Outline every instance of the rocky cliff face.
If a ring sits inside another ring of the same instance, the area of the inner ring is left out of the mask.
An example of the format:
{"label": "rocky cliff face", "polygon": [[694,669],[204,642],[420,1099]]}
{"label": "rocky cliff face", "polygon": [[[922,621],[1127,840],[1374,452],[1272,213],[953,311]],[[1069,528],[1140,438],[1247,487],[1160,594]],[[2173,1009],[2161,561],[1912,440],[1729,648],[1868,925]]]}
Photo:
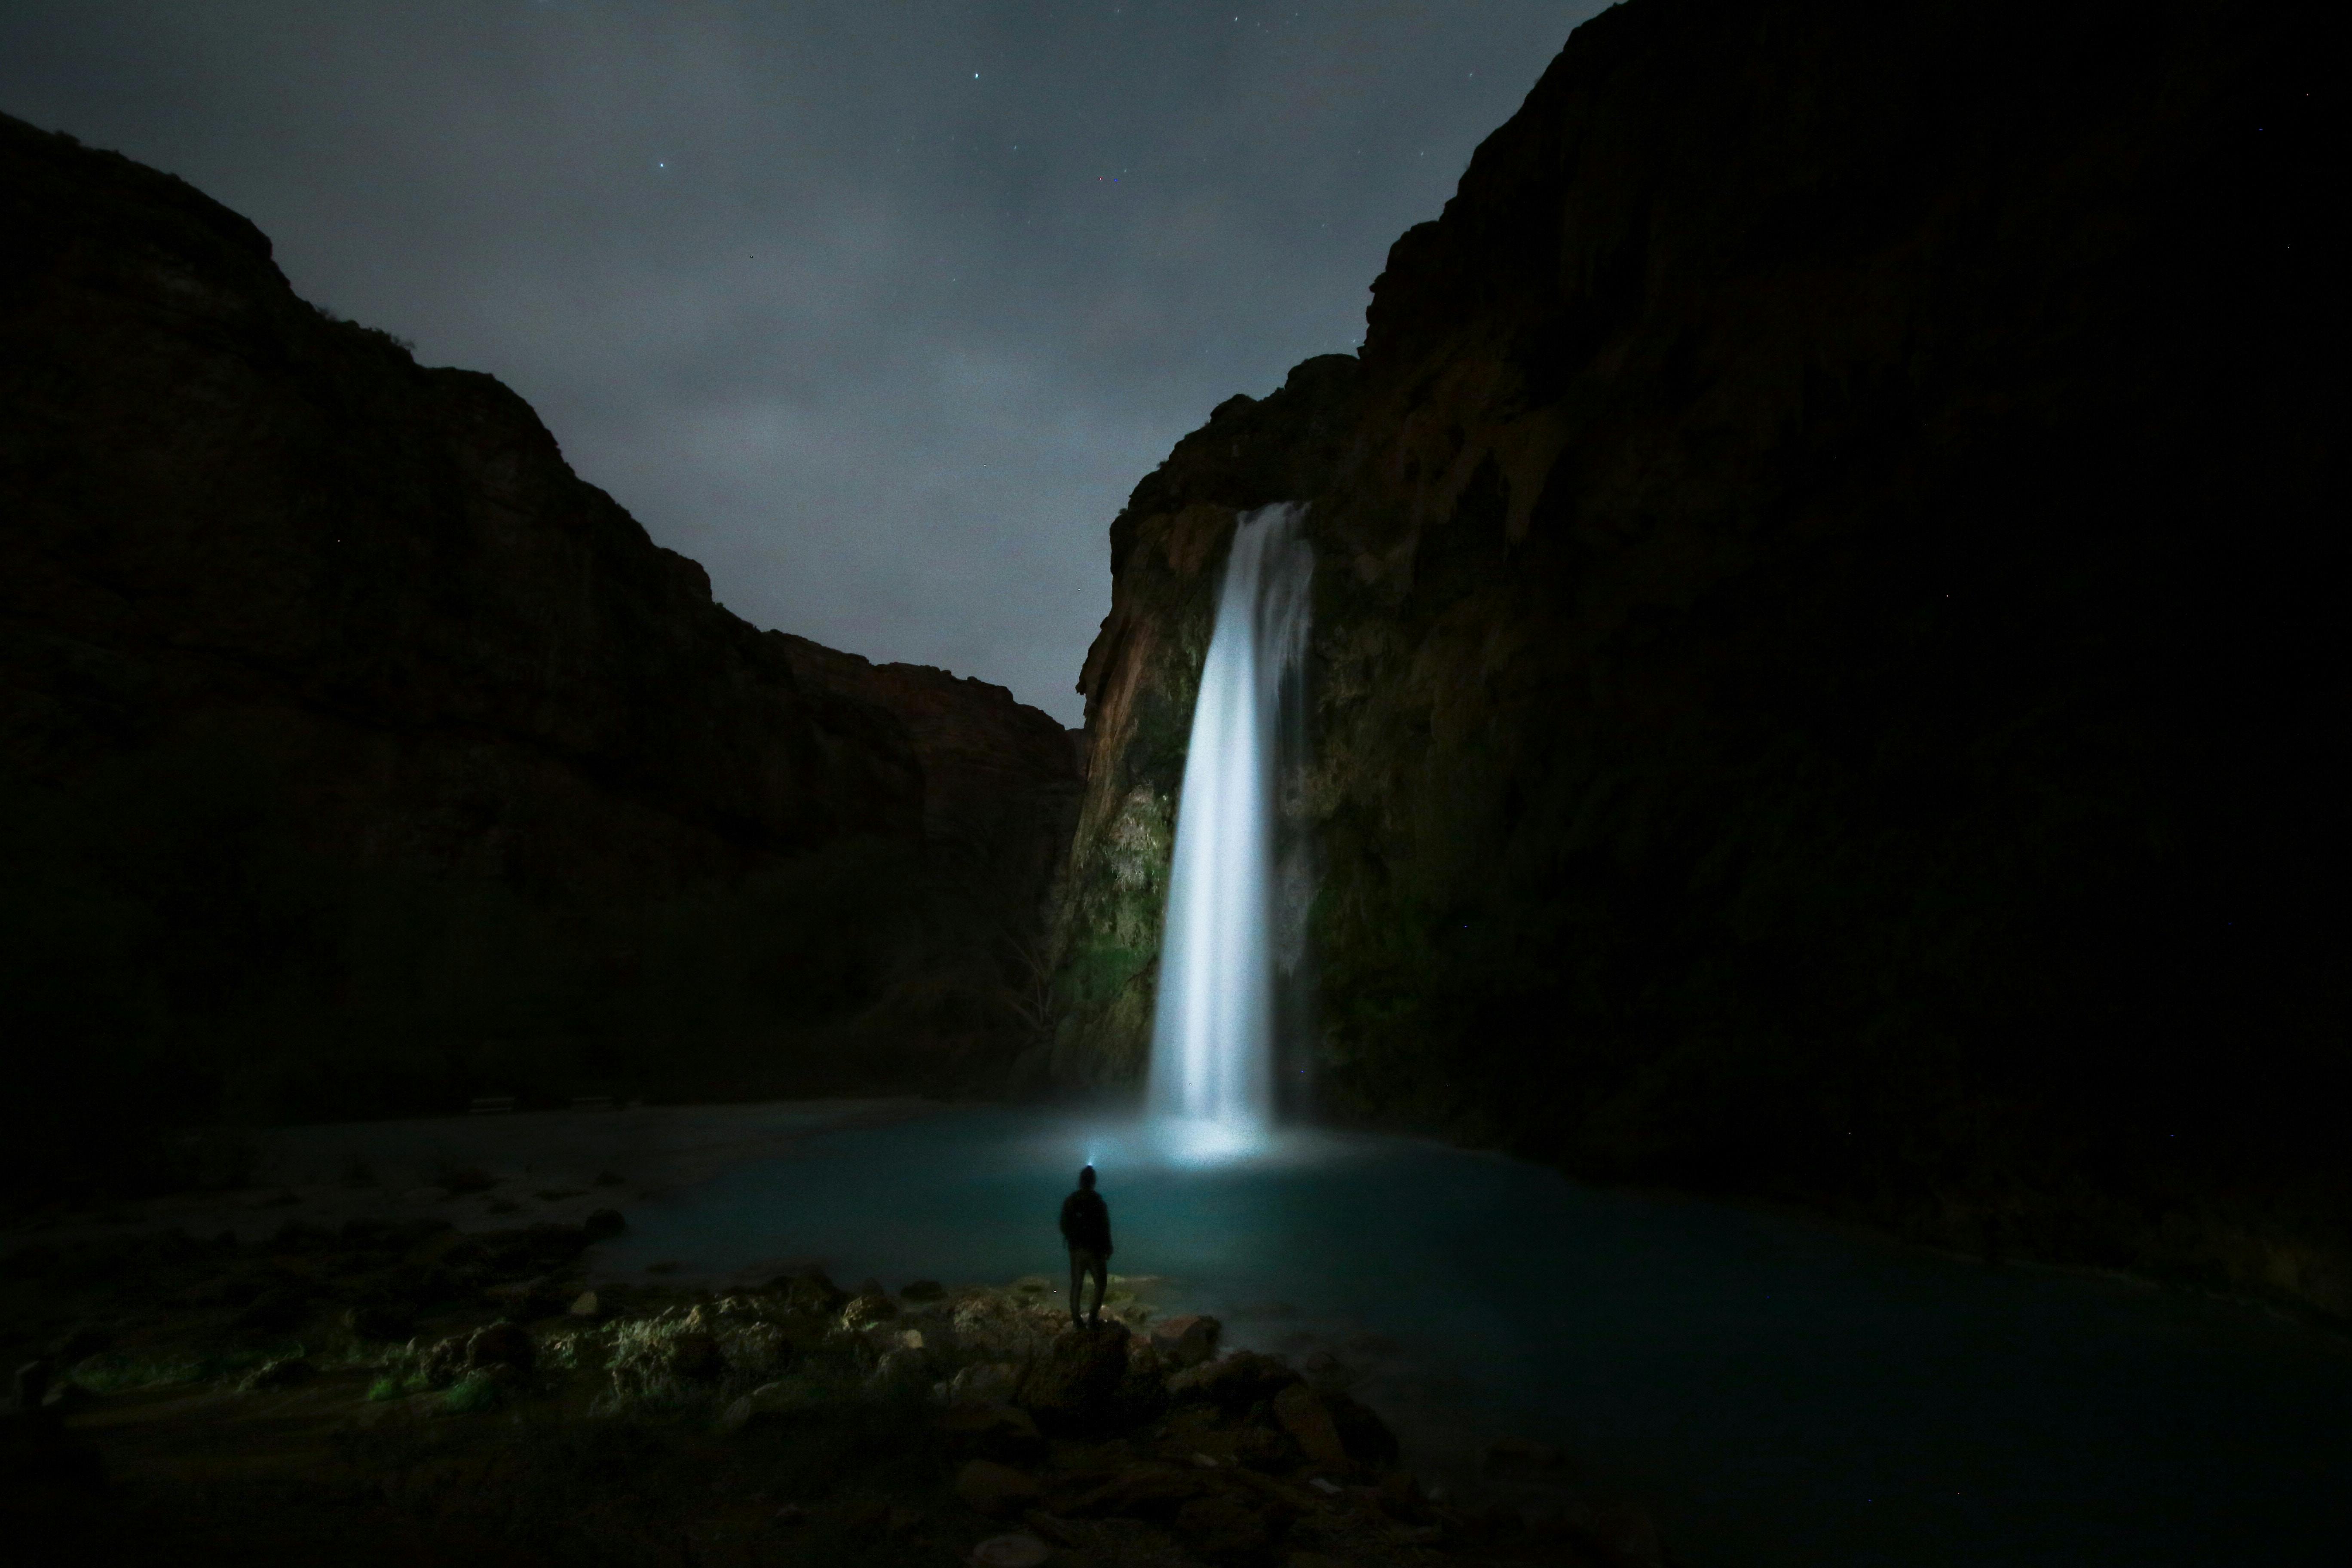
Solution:
{"label": "rocky cliff face", "polygon": [[957,1053],[1025,1044],[1005,942],[1029,939],[1077,782],[1067,734],[993,686],[857,659],[747,626],[711,603],[707,577],[572,472],[528,405],[487,375],[420,366],[391,338],[320,314],[290,293],[259,231],[177,180],[6,121],[0,125],[0,1027],[19,1067],[11,1104],[316,1114],[443,1105],[464,1092],[718,1091],[846,1083],[841,1031],[863,1029],[856,1058],[898,1082],[933,1080]]}
{"label": "rocky cliff face", "polygon": [[2341,310],[2324,222],[2312,12],[2295,7],[1632,0],[1580,28],[1514,119],[1482,146],[1442,217],[1402,237],[1376,288],[1361,357],[1308,361],[1272,396],[1228,402],[1141,485],[1111,530],[1116,600],[1084,673],[1092,761],[1065,902],[1057,1070],[1072,1079],[1131,1080],[1143,1062],[1171,828],[1214,582],[1238,510],[1304,500],[1318,560],[1311,675],[1315,765],[1293,813],[1318,847],[1319,1023],[1303,1055],[1332,1107],[1517,1148],[1595,1175],[1794,1196],[1969,1247],[2170,1268],[2352,1311],[2346,1166],[2330,1122],[2346,1080],[2342,791]]}

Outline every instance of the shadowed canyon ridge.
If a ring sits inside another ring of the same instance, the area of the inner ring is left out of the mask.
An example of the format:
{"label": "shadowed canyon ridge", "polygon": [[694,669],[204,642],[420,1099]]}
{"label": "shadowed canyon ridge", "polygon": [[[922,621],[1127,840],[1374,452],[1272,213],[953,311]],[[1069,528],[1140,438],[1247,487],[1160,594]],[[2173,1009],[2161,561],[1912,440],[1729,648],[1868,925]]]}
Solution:
{"label": "shadowed canyon ridge", "polygon": [[750,1096],[856,1087],[1141,1089],[1178,800],[1216,592],[1238,516],[1293,502],[1315,564],[1304,682],[1308,763],[1278,783],[1286,1093],[1295,1105],[1508,1147],[1590,1176],[1793,1198],[1973,1249],[2126,1264],[2352,1312],[2344,1159],[2342,304],[2324,225],[2309,7],[1634,0],[1581,26],[1438,218],[1396,243],[1359,355],[1310,359],[1265,399],[1232,398],[1143,482],[1110,530],[1114,605],[1085,667],[1086,746],[999,689],[754,630],[711,603],[707,578],[572,473],[529,407],[487,375],[417,366],[400,343],[297,300],[253,226],[175,179],[8,121],[0,129],[0,1019],[22,1067],[5,1141],[24,1170],[61,1171],[92,1123],[385,1114],[487,1093]]}
{"label": "shadowed canyon ridge", "polygon": [[471,1094],[732,1095],[992,1080],[1027,1041],[1019,953],[1068,831],[1078,776],[1069,732],[998,688],[917,667],[882,666],[746,625],[712,603],[707,576],[572,471],[529,406],[486,374],[421,367],[389,336],[323,315],[291,293],[258,230],[176,179],[8,121],[0,129],[0,1021],[18,1076],[2,1142],[35,1181],[113,1142],[90,1129],[211,1118],[318,1118],[442,1110]]}
{"label": "shadowed canyon ridge", "polygon": [[1285,823],[1317,861],[1289,895],[1309,938],[1314,1016],[1296,1020],[1285,1078],[1329,1110],[1507,1146],[1596,1177],[1791,1197],[1970,1249],[2131,1265],[2352,1311],[2344,1142],[2345,1033],[2342,297],[2316,204],[2324,188],[2306,8],[1635,1],[1581,26],[1513,119],[1482,145],[1443,216],[1403,236],[1376,284],[1361,354],[1308,360],[1266,398],[1234,397],[1139,486],[1111,531],[1116,601],[1084,669],[1092,767],[1058,925],[1065,999],[1055,1068],[1072,1080],[1130,1080],[1148,1051],[1172,824],[1218,575],[1238,514],[1302,502],[1317,566],[1307,677],[1311,766],[1287,785]]}

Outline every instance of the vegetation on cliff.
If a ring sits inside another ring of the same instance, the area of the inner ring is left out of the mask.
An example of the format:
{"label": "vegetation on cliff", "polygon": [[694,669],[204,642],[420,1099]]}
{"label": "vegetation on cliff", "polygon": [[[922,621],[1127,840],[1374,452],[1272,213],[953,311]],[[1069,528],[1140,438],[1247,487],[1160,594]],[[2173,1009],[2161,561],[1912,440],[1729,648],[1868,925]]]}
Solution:
{"label": "vegetation on cliff", "polygon": [[1165,839],[1136,829],[1172,814],[1207,595],[1239,509],[1305,500],[1318,565],[1312,667],[1315,772],[1296,810],[1318,841],[1319,1082],[1330,1106],[1520,1149],[1591,1174],[1794,1197],[1974,1248],[2136,1265],[2352,1312],[2352,1192],[2332,1123],[2346,1079],[2341,725],[2343,487],[2334,436],[2344,321],[2327,261],[2310,7],[1632,0],[1580,28],[1514,119],[1482,145],[1443,217],[1402,237],[1377,285],[1360,359],[1309,361],[1272,397],[1226,405],[1139,489],[1112,531],[1117,599],[1085,672],[1092,763],[1063,919],[1073,960],[1059,1058],[1071,1077],[1131,1077],[1142,1057]]}

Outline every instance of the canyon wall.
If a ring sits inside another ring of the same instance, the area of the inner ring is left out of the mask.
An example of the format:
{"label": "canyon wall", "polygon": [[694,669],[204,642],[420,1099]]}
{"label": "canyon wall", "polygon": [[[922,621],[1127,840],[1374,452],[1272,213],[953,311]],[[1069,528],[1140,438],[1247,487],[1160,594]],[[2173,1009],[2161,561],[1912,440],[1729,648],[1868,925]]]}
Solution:
{"label": "canyon wall", "polygon": [[11,1167],[73,1163],[97,1126],[449,1109],[471,1093],[723,1094],[991,1080],[1033,1039],[1022,957],[1074,810],[1078,774],[1068,732],[999,689],[908,666],[879,666],[745,624],[712,603],[708,577],[574,473],[528,405],[487,374],[422,367],[389,336],[324,315],[293,295],[255,226],[169,175],[0,120],[0,1035],[8,1039]]}
{"label": "canyon wall", "polygon": [[1316,845],[1317,1016],[1290,1064],[1327,1110],[1515,1149],[1591,1176],[1789,1198],[1977,1250],[2131,1265],[2352,1312],[2352,1190],[2339,1123],[2347,1068],[2344,852],[2344,309],[2325,192],[2317,11],[2305,5],[1631,0],[1579,28],[1513,119],[1482,144],[1441,217],[1404,235],[1375,285],[1361,354],[1307,361],[1272,395],[1225,403],[1139,487],[1110,531],[1116,599],[1084,669],[1091,766],[1060,911],[1055,1073],[1073,1083],[1131,1084],[1142,1070],[1173,816],[1215,581],[1238,512],[1276,500],[1306,502],[1318,563],[1310,676],[1314,766],[1286,808]]}

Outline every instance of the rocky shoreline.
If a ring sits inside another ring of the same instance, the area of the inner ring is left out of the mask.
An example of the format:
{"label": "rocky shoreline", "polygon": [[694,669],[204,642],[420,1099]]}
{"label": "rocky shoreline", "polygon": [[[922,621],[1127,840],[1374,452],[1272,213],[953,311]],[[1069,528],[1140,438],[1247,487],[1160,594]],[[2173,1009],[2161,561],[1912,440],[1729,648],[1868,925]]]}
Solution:
{"label": "rocky shoreline", "polygon": [[1349,1394],[1352,1373],[1329,1354],[1286,1360],[1222,1346],[1215,1319],[1156,1311],[1152,1279],[1115,1278],[1099,1327],[1073,1329],[1057,1281],[840,1288],[813,1270],[726,1292],[653,1281],[589,1284],[587,1249],[626,1224],[609,1209],[584,1223],[467,1233],[438,1220],[352,1219],[334,1231],[295,1220],[257,1244],[169,1233],[20,1245],[8,1258],[0,1339],[19,1372],[0,1458],[0,1507],[55,1554],[135,1561],[721,1563],[1237,1565],[1436,1563],[1662,1563],[1655,1531],[1640,1511],[1578,1495],[1551,1452],[1526,1441],[1487,1446],[1485,1496],[1423,1487],[1384,1418]]}

